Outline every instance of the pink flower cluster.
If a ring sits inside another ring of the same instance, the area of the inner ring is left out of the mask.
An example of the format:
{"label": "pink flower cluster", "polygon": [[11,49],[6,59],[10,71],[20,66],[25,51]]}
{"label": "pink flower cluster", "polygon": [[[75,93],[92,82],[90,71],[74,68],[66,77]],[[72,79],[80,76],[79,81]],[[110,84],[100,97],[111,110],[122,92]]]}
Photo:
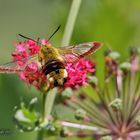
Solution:
{"label": "pink flower cluster", "polygon": [[95,63],[87,59],[83,58],[81,58],[78,62],[74,63],[70,63],[66,65],[66,69],[68,73],[67,82],[65,83],[65,87],[70,87],[74,89],[76,89],[83,85],[87,84],[88,79],[87,76],[88,73],[93,73],[95,70]]}
{"label": "pink flower cluster", "polygon": [[14,58],[14,60],[20,62],[21,59],[22,61],[22,59],[35,54],[39,52],[40,51],[40,47],[33,41],[32,40],[28,40],[28,41],[21,42],[17,44],[15,44],[15,48],[16,46],[15,50],[16,51],[12,53],[12,55]]}
{"label": "pink flower cluster", "polygon": [[[28,57],[33,56],[31,55],[37,54],[40,50],[40,46],[35,42],[31,40],[26,40],[28,41],[21,42],[15,45],[15,50],[12,54],[14,61],[16,61],[21,68],[23,67],[24,70],[23,71],[19,73],[20,78],[27,83],[31,84],[40,89],[41,85],[42,84],[47,80],[46,77],[39,68],[37,63],[35,61],[28,64],[29,65],[25,64],[28,62]],[[94,68],[95,64],[89,60],[84,58],[81,58],[78,62],[74,63],[67,63],[66,66],[65,66],[68,73],[67,81],[64,86],[65,87],[70,87],[74,89],[86,84],[88,79],[87,76],[88,72],[92,73],[96,70]],[[41,44],[45,45],[46,44],[49,42],[43,38],[41,41]]]}
{"label": "pink flower cluster", "polygon": [[[40,50],[40,46],[35,42],[31,40],[26,40],[28,41],[21,42],[17,44],[15,44],[15,50],[12,54],[12,55],[14,59],[18,64],[21,69],[23,66],[24,71],[19,73],[20,78],[27,83],[35,85],[37,88],[38,81],[40,77],[41,76],[42,76],[44,80],[44,78],[41,71],[40,71],[38,66],[36,62],[33,62],[29,63],[26,67],[26,63],[28,63],[28,59],[29,57],[35,55],[33,54],[37,54]],[[43,43],[45,43],[44,39],[43,38]]]}

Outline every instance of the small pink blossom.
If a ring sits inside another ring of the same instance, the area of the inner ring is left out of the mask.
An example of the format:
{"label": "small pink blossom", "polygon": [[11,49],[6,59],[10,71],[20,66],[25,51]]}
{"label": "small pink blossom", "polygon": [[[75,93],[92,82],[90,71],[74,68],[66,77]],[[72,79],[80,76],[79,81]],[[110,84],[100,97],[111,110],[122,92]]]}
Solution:
{"label": "small pink blossom", "polygon": [[74,88],[78,88],[83,85],[86,85],[88,81],[87,74],[89,73],[93,73],[95,70],[95,63],[94,63],[91,61],[87,59],[83,58],[81,58],[78,62],[74,63],[70,63],[66,65],[66,69],[68,73],[67,82],[65,83],[65,87],[70,87],[76,89]]}
{"label": "small pink blossom", "polygon": [[14,61],[16,61],[21,68],[23,67],[24,69],[23,71],[19,73],[20,78],[24,81],[30,84],[33,84],[37,82],[41,75],[42,75],[36,62],[33,62],[27,65],[28,66],[24,65],[28,62],[28,57],[38,53],[40,50],[40,46],[37,45],[37,43],[31,40],[26,40],[28,41],[21,42],[15,45],[15,50],[12,54]]}
{"label": "small pink blossom", "polygon": [[44,39],[41,39],[41,44],[43,45],[47,45],[49,43],[48,40]]}
{"label": "small pink blossom", "polygon": [[26,41],[27,45],[28,46],[36,46],[36,42],[32,40],[28,40]]}
{"label": "small pink blossom", "polygon": [[38,53],[40,49],[40,46],[36,45],[31,45],[33,46],[29,46],[30,54],[31,55]]}
{"label": "small pink blossom", "polygon": [[21,52],[21,53],[26,51],[25,47],[21,44],[17,44],[16,46],[16,50],[17,52]]}

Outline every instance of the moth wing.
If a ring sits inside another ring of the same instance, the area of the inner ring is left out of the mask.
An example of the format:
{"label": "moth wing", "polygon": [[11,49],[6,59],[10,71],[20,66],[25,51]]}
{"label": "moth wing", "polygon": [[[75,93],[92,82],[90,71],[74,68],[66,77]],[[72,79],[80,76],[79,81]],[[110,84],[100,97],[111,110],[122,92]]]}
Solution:
{"label": "moth wing", "polygon": [[[28,64],[32,63],[33,62],[37,62],[38,60],[38,55],[36,54],[31,56],[18,60],[20,61],[13,61],[0,65],[0,73],[15,73],[22,72]],[[22,66],[21,64],[22,62]]]}
{"label": "moth wing", "polygon": [[79,60],[79,58],[81,58],[93,53],[97,51],[102,45],[102,43],[98,42],[89,42],[87,43],[83,43],[76,45],[71,46],[61,47],[57,50],[59,50],[59,52],[63,58],[64,60],[64,62],[68,63],[72,63]]}

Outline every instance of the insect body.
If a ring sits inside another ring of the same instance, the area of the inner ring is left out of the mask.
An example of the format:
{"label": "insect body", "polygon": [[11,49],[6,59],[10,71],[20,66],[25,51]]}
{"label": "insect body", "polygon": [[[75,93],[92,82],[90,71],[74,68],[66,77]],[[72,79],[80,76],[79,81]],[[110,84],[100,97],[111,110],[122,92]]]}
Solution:
{"label": "insect body", "polygon": [[[82,57],[84,57],[94,52],[99,48],[100,48],[101,44],[100,42],[87,42],[89,43],[84,43],[77,45],[56,48],[54,47],[49,43],[48,43],[45,45],[41,45],[40,48],[39,52],[35,54],[24,58],[19,61],[25,62],[21,65],[17,59],[17,61],[13,61],[2,65],[0,65],[0,73],[19,73],[23,72],[28,71],[28,66],[33,63],[35,63],[38,65],[38,69],[37,71],[42,74],[38,76],[37,75],[36,81],[39,88],[42,92],[45,92],[50,88],[57,86],[64,86],[62,85],[66,82],[67,76],[67,72],[65,68],[65,65],[68,63],[74,63],[80,59]],[[35,73],[31,71],[29,72],[29,76],[32,80],[32,78],[36,77]],[[44,79],[43,81],[41,77],[46,77],[45,81]]]}
{"label": "insect body", "polygon": [[38,55],[38,58],[43,67],[42,68],[42,72],[46,75],[48,80],[49,80],[51,86],[61,86],[66,82],[67,72],[65,69],[65,66],[62,58],[60,54],[59,53],[58,49],[57,49],[53,47],[49,44],[49,45],[42,46],[41,50]]}

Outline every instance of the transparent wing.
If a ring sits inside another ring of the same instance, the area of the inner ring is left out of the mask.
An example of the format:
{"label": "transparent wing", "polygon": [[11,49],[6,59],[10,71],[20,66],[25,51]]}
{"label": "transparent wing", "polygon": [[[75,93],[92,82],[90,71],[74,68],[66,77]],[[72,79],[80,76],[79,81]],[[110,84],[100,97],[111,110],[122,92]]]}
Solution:
{"label": "transparent wing", "polygon": [[76,61],[80,59],[78,58],[84,57],[97,51],[102,45],[102,43],[98,42],[87,42],[89,43],[84,43],[77,45],[69,46],[65,47],[61,47],[58,49],[60,54],[63,56],[65,62],[67,63],[71,63]]}
{"label": "transparent wing", "polygon": [[[22,59],[18,61],[13,61],[0,65],[0,73],[15,73],[23,71],[27,65],[33,62],[38,61],[38,55],[36,54],[31,56],[30,56]],[[21,62],[22,64],[23,65],[20,64]]]}

